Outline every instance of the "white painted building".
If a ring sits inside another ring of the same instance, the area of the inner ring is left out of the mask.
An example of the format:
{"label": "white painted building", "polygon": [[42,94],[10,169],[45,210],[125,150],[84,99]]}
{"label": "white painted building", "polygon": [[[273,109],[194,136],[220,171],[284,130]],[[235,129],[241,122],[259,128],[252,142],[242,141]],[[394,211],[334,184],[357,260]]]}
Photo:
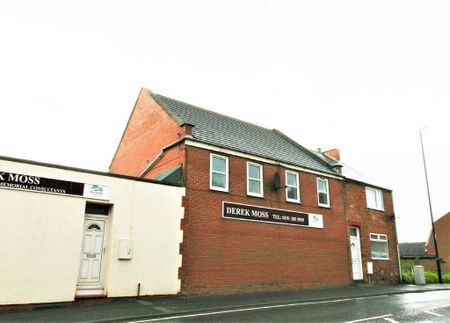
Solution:
{"label": "white painted building", "polygon": [[180,290],[178,271],[182,260],[178,250],[183,236],[179,225],[185,211],[181,203],[186,189],[135,178],[0,157],[0,235],[1,239],[0,260],[0,305],[71,301],[78,297],[106,296],[111,297],[147,295],[177,294]]}

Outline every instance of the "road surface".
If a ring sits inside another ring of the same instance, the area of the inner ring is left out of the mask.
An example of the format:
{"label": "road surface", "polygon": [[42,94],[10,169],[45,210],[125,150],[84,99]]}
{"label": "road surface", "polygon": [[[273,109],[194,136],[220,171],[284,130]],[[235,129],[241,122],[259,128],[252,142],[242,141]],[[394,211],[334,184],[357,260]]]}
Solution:
{"label": "road surface", "polygon": [[431,292],[394,295],[373,296],[350,299],[340,299],[336,300],[285,304],[277,305],[256,306],[236,309],[199,312],[185,315],[172,315],[162,318],[154,318],[135,321],[140,323],[151,322],[268,322],[385,322],[450,322],[450,291],[431,291]]}

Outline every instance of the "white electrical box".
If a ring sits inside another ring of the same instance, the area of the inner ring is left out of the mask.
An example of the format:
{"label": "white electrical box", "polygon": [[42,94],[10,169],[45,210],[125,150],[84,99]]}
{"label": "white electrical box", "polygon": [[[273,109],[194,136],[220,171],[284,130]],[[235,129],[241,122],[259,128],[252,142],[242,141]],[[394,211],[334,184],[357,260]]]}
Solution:
{"label": "white electrical box", "polygon": [[373,262],[367,262],[367,273],[369,274],[373,274]]}
{"label": "white electrical box", "polygon": [[119,239],[118,248],[118,259],[121,260],[130,260],[132,257],[133,248],[132,243],[132,239]]}

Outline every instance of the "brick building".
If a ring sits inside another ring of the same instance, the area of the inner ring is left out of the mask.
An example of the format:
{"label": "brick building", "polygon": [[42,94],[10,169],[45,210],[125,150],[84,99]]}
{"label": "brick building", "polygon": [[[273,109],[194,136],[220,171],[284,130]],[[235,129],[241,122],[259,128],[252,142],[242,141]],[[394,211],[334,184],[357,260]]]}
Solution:
{"label": "brick building", "polygon": [[[436,237],[438,248],[439,256],[441,264],[441,270],[444,272],[450,272],[450,212],[449,212],[434,222]],[[435,248],[433,237],[431,231],[430,234],[427,246],[427,253],[428,255],[436,257],[436,253]]]}
{"label": "brick building", "polygon": [[185,214],[181,224],[183,239],[180,249],[182,264],[179,272],[182,293],[191,294],[298,289],[311,287],[347,285],[355,281],[368,281],[368,270],[374,268],[370,278],[372,282],[398,282],[399,272],[391,191],[343,175],[338,149],[322,153],[308,150],[277,130],[264,128],[156,94],[142,88],[110,167],[110,172],[181,184],[187,189],[184,200]]}

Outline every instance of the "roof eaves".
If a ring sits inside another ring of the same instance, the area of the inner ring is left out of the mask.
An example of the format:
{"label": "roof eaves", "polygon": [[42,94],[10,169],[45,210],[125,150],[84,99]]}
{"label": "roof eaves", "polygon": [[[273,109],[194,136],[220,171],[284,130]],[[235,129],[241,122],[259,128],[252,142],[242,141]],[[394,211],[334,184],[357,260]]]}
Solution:
{"label": "roof eaves", "polygon": [[289,137],[280,131],[276,129],[271,130],[301,150],[325,166],[330,170],[330,173],[341,176],[341,175],[334,170],[331,165],[315,154],[311,152],[311,151]]}
{"label": "roof eaves", "polygon": [[313,172],[315,172],[337,176],[342,179],[344,178],[342,175],[335,172],[315,169],[304,165],[296,164],[281,160],[274,159],[274,158],[248,151],[242,149],[238,149],[233,147],[229,147],[212,142],[202,139],[191,137],[193,138],[189,138],[189,140],[197,142],[202,143],[220,148],[226,149],[254,156],[267,159],[276,162],[303,168]]}

